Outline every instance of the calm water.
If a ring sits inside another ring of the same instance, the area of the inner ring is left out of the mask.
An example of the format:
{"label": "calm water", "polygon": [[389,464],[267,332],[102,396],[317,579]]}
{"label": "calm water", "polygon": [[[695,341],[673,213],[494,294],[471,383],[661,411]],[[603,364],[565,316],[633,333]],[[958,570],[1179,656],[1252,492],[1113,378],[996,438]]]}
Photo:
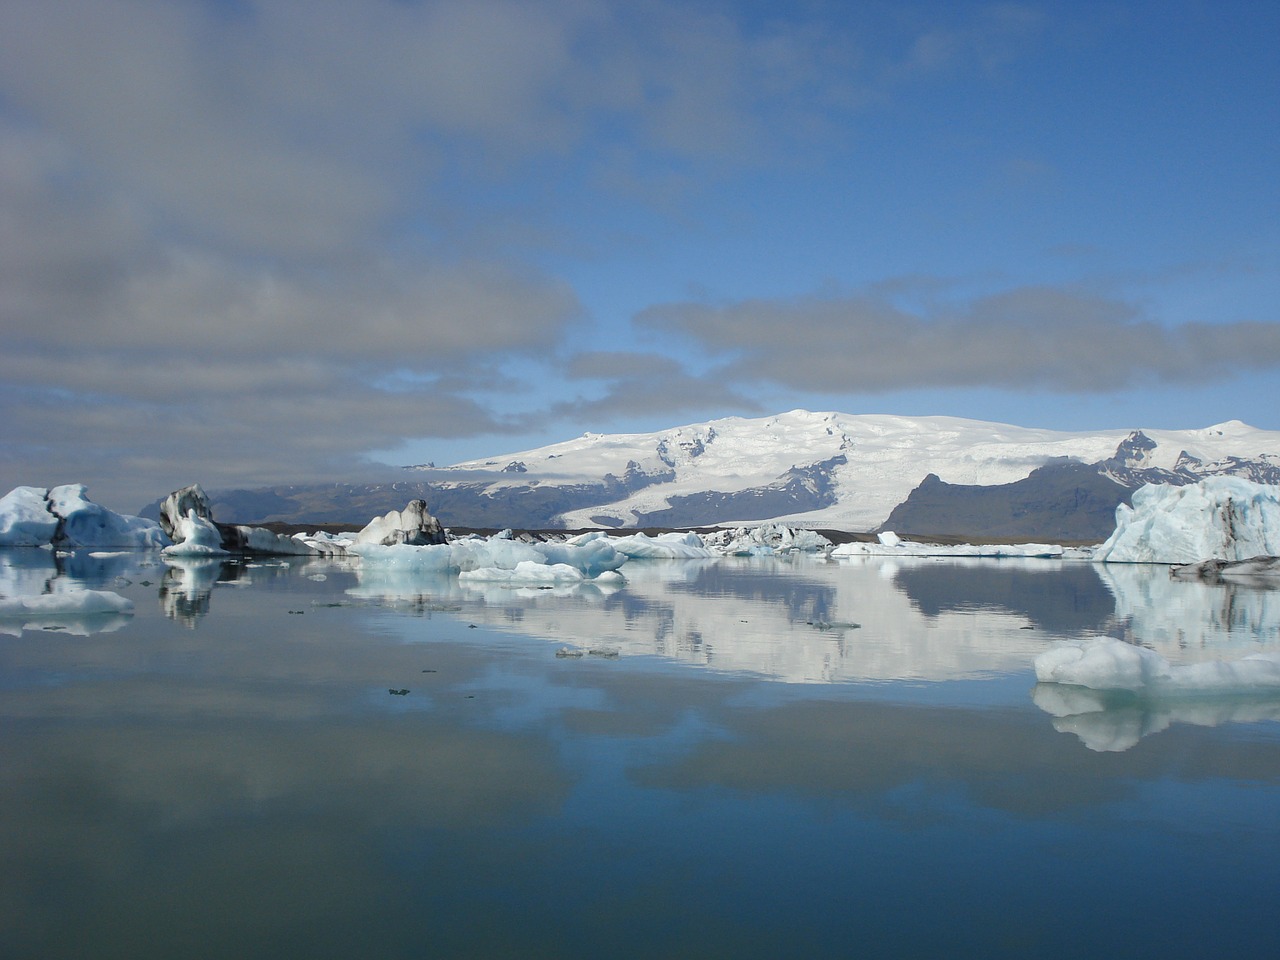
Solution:
{"label": "calm water", "polygon": [[334,561],[169,567],[150,555],[53,559],[39,550],[0,554],[0,591],[33,594],[72,580],[134,599],[132,617],[0,622],[0,956],[23,957],[520,957],[1179,957],[1272,955],[1280,941],[1280,702],[1267,698],[1161,702],[1089,698],[1073,707],[1034,683],[1031,660],[1057,639],[1107,634],[1149,644],[1176,662],[1280,649],[1280,593],[1169,582],[1163,570],[1030,561],[628,563],[626,587],[609,591],[471,590],[454,581],[379,575]]}

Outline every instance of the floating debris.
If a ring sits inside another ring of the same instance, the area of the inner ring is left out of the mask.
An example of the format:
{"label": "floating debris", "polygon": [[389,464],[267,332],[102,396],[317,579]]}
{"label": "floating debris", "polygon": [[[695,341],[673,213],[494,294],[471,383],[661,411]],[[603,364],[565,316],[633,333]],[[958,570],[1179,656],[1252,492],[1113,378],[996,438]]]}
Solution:
{"label": "floating debris", "polygon": [[395,696],[405,696],[410,693],[410,689],[400,689],[388,688],[388,694]]}
{"label": "floating debris", "polygon": [[562,647],[555,652],[556,658],[580,658],[584,656],[583,650],[566,647]]}

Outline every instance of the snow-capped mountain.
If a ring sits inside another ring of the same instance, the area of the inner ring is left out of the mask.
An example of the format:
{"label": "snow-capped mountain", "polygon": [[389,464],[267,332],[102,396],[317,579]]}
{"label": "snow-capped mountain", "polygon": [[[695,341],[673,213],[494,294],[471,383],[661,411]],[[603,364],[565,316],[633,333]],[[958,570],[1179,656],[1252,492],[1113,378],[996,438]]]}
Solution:
{"label": "snow-capped mountain", "polygon": [[[1011,484],[1062,458],[1098,465],[1098,472],[1128,489],[1146,482],[1191,482],[1203,475],[1230,473],[1268,482],[1280,482],[1280,432],[1259,430],[1235,420],[1196,430],[1118,430],[1079,434],[946,417],[904,417],[794,411],[762,419],[728,418],[647,434],[613,435],[590,434],[558,444],[455,465],[449,469],[485,476],[486,496],[505,500],[534,490],[597,491],[594,502],[567,506],[558,516],[565,526],[686,526],[777,519],[837,529],[868,530],[876,528],[930,475],[952,486],[987,487]],[[450,480],[445,485],[464,486],[474,481]]]}
{"label": "snow-capped mountain", "polygon": [[1228,474],[1280,484],[1280,432],[1258,430],[1236,420],[1197,430],[1118,430],[1072,433],[953,418],[817,413],[799,410],[762,419],[727,418],[645,434],[588,434],[570,441],[440,468],[408,466],[393,483],[312,485],[210,492],[216,515],[227,523],[360,523],[421,497],[444,525],[455,528],[697,527],[783,520],[795,525],[858,532],[875,530],[890,522],[899,533],[1030,539],[1104,539],[1114,526],[1115,506],[1145,482],[1188,483],[1207,475]]}

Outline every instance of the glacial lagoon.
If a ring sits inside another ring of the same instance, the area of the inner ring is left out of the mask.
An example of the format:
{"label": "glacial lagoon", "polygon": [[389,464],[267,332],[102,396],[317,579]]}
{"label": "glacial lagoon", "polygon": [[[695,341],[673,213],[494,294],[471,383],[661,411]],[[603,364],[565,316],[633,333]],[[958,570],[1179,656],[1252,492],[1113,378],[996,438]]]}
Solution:
{"label": "glacial lagoon", "polygon": [[7,958],[336,957],[598,958],[1267,956],[1280,940],[1280,696],[1263,693],[1151,700],[1036,684],[1032,660],[1059,641],[1106,635],[1145,645],[1177,664],[1280,651],[1280,590],[1170,581],[1165,567],[1038,560],[760,558],[626,563],[624,584],[524,590],[366,568],[351,560],[164,561],[155,553],[0,551],[0,588],[10,597],[75,587],[110,590],[133,601],[133,613],[0,619],[1,955]]}

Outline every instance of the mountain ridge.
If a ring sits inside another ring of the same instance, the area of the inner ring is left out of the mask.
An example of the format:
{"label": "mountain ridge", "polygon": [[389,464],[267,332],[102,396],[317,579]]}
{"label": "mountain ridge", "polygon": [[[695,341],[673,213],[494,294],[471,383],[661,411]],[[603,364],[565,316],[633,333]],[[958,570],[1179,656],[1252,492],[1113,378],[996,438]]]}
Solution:
{"label": "mountain ridge", "polygon": [[[730,417],[641,434],[587,434],[571,440],[440,468],[427,465],[408,466],[396,483],[307,485],[210,493],[218,516],[228,522],[356,522],[421,496],[444,524],[457,527],[580,528],[725,526],[776,519],[793,525],[863,532],[879,529],[931,474],[939,480],[926,489],[931,510],[922,512],[920,494],[913,508],[918,521],[947,533],[947,513],[962,510],[959,499],[948,508],[948,495],[975,503],[976,490],[1004,487],[1039,476],[1043,491],[1026,484],[1004,493],[1024,499],[1023,526],[1031,538],[1044,519],[1029,504],[1066,516],[1072,502],[1088,503],[1094,530],[1109,511],[1099,499],[1121,501],[1142,482],[1184,483],[1218,472],[1280,482],[1280,432],[1256,429],[1236,420],[1191,430],[1116,430],[1067,432],[950,417],[904,417],[796,410],[763,418]],[[1074,490],[1054,464],[1087,464],[1087,495]],[[998,514],[998,493],[980,494]],[[1115,488],[1094,484],[1093,473],[1108,480]]]}

